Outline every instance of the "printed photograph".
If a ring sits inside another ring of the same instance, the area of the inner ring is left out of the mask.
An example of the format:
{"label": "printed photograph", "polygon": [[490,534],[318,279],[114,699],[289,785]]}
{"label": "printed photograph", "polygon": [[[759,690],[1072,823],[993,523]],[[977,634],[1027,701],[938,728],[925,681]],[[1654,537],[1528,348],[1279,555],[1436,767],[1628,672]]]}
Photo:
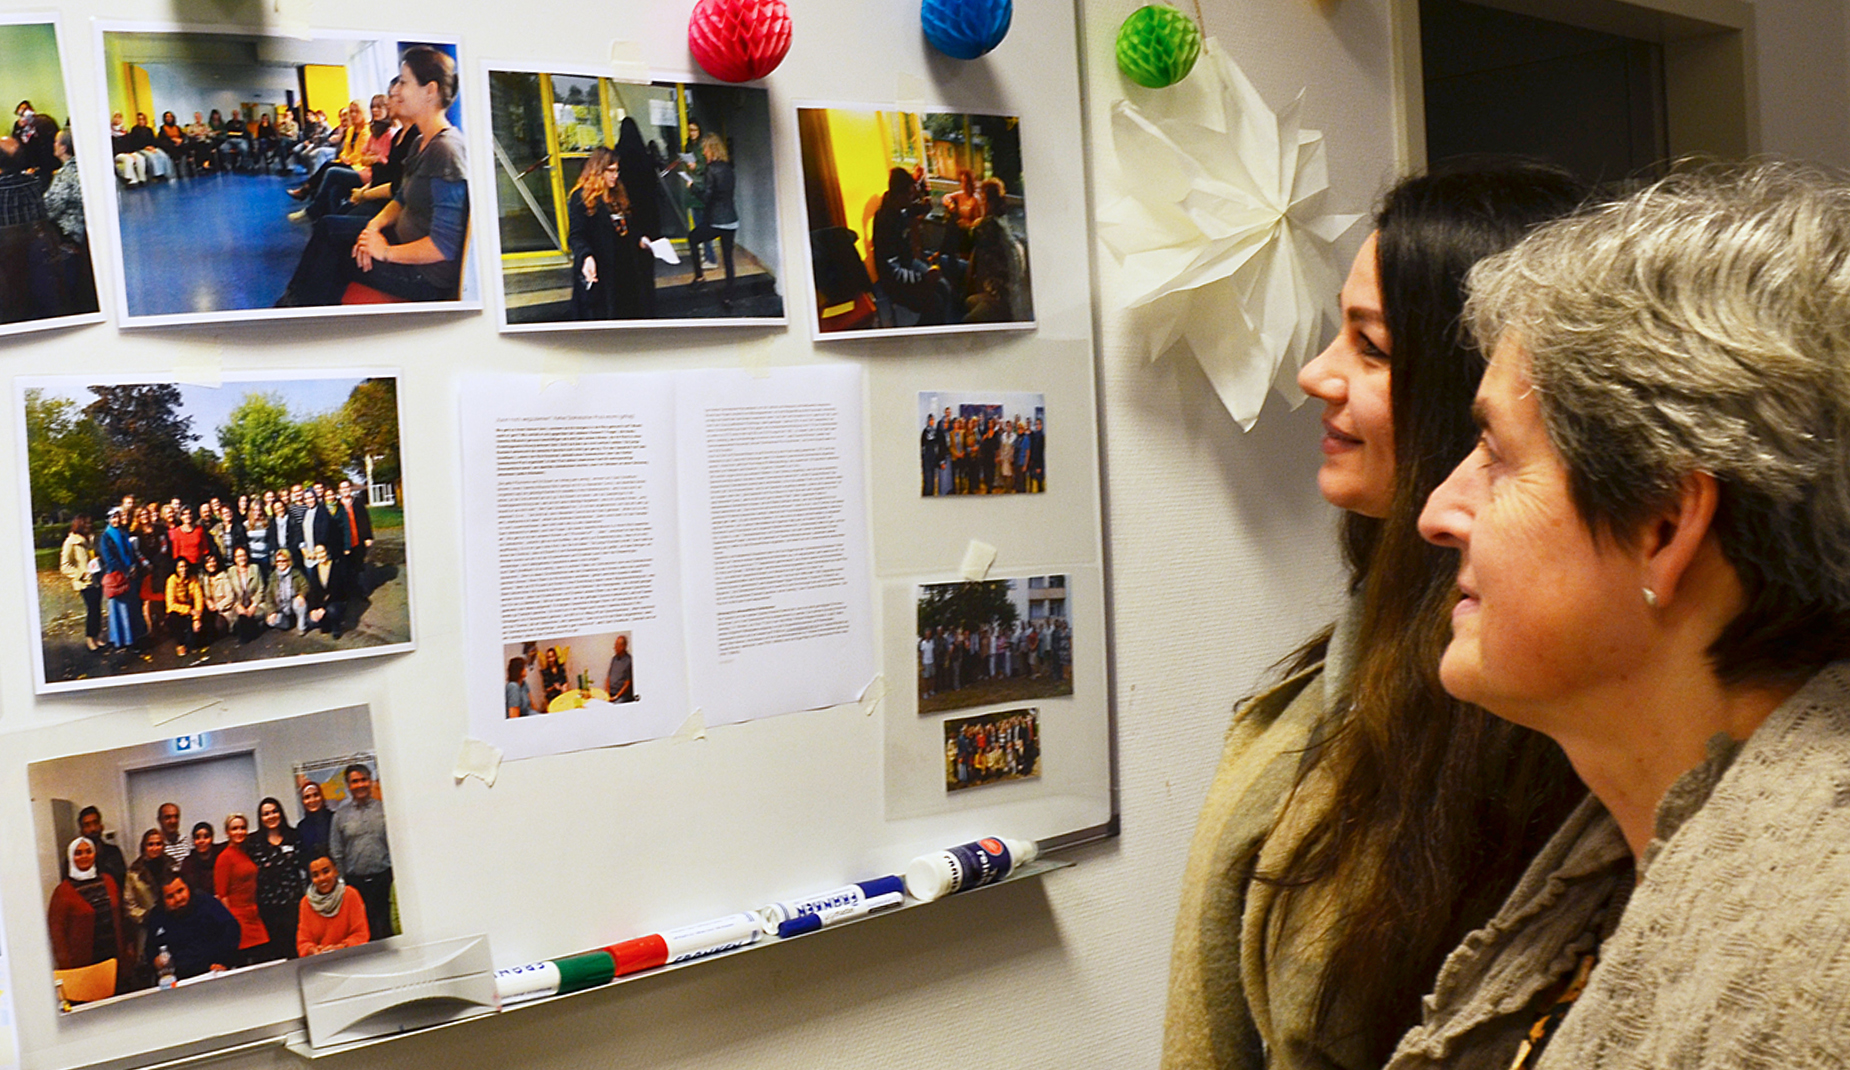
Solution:
{"label": "printed photograph", "polygon": [[921,488],[922,497],[1036,493],[1045,492],[1045,396],[1038,393],[920,391],[919,396]]}
{"label": "printed photograph", "polygon": [[1039,715],[1036,709],[1016,709],[944,721],[946,792],[952,792],[1004,782],[1040,777]]}
{"label": "printed photograph", "polygon": [[398,933],[383,774],[375,758],[370,710],[357,706],[34,763],[28,767],[35,844],[54,972],[48,979],[65,1011],[96,1007],[115,999],[241,976],[256,968],[364,945]]}
{"label": "printed photograph", "polygon": [[68,377],[19,379],[21,432],[29,472],[25,487],[41,693],[249,670],[290,662],[339,659],[409,650],[412,642],[395,378],[350,376],[230,380],[217,387]]}
{"label": "printed photograph", "polygon": [[1033,577],[920,585],[917,598],[918,711],[923,714],[1073,694],[1068,592],[1064,574]]}
{"label": "printed photograph", "polygon": [[814,281],[817,337],[869,331],[907,333],[1025,327],[1034,321],[1018,117],[934,112],[918,113],[840,108],[798,108],[798,125]]}
{"label": "printed photograph", "polygon": [[226,320],[347,310],[388,311],[465,301],[470,196],[455,44],[356,37],[296,38],[245,34],[103,30],[101,37],[102,87],[108,103],[126,320],[147,324]]}
{"label": "printed photograph", "polygon": [[0,136],[0,335],[101,319],[79,168],[70,130],[70,112],[56,24],[27,16],[0,14],[0,96],[13,104],[14,121],[7,136]]}
{"label": "printed photograph", "polygon": [[778,276],[781,255],[768,96],[764,89],[673,82],[627,83],[594,74],[495,70],[487,72],[495,160],[495,188],[505,329],[521,330],[784,321],[785,309]]}
{"label": "printed photograph", "polygon": [[638,701],[638,693],[635,685],[631,633],[624,631],[506,644],[505,711],[508,719]]}

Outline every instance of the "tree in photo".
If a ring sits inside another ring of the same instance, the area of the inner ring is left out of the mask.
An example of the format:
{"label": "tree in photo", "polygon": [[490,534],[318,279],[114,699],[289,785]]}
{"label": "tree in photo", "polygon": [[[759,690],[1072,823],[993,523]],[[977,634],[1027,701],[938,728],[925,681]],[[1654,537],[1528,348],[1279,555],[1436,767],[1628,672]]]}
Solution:
{"label": "tree in photo", "polygon": [[40,388],[25,391],[25,412],[32,513],[35,518],[50,518],[65,511],[99,513],[109,493],[104,470],[105,441],[96,424],[84,416],[77,403],[67,398],[46,397]]}
{"label": "tree in photo", "polygon": [[1007,581],[983,581],[928,586],[918,604],[918,627],[921,634],[932,628],[947,628],[973,630],[993,624],[1008,627],[1018,620],[1017,608],[1010,599]]}
{"label": "tree in photo", "polygon": [[344,440],[349,451],[343,460],[354,470],[365,471],[368,457],[372,459],[372,478],[376,483],[395,484],[400,477],[398,413],[396,394],[396,380],[375,378],[363,381],[354,387],[340,412]]}
{"label": "tree in photo", "polygon": [[130,385],[89,386],[96,398],[82,412],[100,428],[104,442],[103,467],[109,496],[135,494],[145,500],[158,500],[176,496],[192,502],[224,490],[198,469],[189,446],[192,436],[192,418],[180,414],[182,395],[174,384]]}
{"label": "tree in photo", "polygon": [[293,420],[279,395],[268,393],[250,393],[231,413],[216,434],[223,453],[223,466],[230,483],[239,488],[282,487],[316,478],[322,471],[316,439],[303,424]]}

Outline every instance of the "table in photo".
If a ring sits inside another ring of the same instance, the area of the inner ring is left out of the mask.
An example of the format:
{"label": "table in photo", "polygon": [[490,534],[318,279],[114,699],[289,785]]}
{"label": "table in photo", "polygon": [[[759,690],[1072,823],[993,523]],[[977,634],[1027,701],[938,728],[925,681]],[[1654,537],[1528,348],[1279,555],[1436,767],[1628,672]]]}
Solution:
{"label": "table in photo", "polygon": [[603,689],[572,689],[562,693],[551,700],[548,706],[549,713],[580,709],[591,701],[609,701],[609,696]]}

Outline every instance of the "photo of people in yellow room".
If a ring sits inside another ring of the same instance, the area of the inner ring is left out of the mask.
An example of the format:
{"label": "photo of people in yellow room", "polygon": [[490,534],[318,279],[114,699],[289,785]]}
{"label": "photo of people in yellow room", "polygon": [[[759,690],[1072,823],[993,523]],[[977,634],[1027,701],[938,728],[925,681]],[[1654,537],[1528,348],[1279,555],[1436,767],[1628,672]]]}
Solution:
{"label": "photo of people in yellow room", "polygon": [[798,108],[798,123],[815,290],[816,334],[819,338],[854,332],[924,333],[1028,327],[1034,323],[1018,117],[937,112],[918,113],[838,108]]}
{"label": "photo of people in yellow room", "polygon": [[767,90],[674,82],[627,83],[594,74],[491,69],[487,79],[495,153],[497,226],[505,329],[511,331],[715,323],[782,324],[785,312],[779,277],[781,253]]}
{"label": "photo of people in yellow room", "polygon": [[66,87],[56,25],[37,18],[0,14],[0,98],[12,109],[13,123],[0,126],[0,335],[98,318],[99,304],[90,250],[88,225],[66,100]]}
{"label": "photo of people in yellow room", "polygon": [[514,718],[637,702],[631,632],[623,631],[505,644],[503,654],[506,659],[504,694],[507,718]]}
{"label": "photo of people in yellow room", "polygon": [[361,37],[288,38],[246,34],[104,30],[102,37],[103,88],[108,102],[124,290],[122,312],[130,324],[158,324],[338,312],[428,309],[432,303],[466,307],[474,301],[466,259],[470,202],[455,44]]}

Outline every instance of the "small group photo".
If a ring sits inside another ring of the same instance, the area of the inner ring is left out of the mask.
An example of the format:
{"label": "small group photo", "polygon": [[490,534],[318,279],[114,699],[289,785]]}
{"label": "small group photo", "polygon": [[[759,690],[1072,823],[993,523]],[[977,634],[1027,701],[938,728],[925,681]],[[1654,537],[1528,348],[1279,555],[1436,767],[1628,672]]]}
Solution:
{"label": "small group photo", "polygon": [[84,199],[70,123],[67,89],[57,24],[38,16],[0,13],[0,92],[15,117],[8,134],[0,137],[0,335],[101,319]]}
{"label": "small group photo", "polygon": [[505,710],[508,719],[583,709],[593,704],[619,704],[637,701],[630,631],[617,631],[505,644],[503,654],[506,659]]}
{"label": "small group photo", "polygon": [[399,933],[383,776],[375,757],[370,710],[357,706],[32,763],[28,768],[35,844],[54,972],[48,983],[67,1011],[239,974],[249,969],[361,946]]}
{"label": "small group photo", "polygon": [[1072,639],[1065,575],[1042,576],[920,585],[917,595],[918,712],[923,714],[1073,694]]}
{"label": "small group photo", "polygon": [[41,693],[267,668],[283,662],[332,660],[410,650],[412,639],[395,377],[347,376],[236,379],[217,386],[68,377],[18,380],[31,575]]}
{"label": "small group photo", "polygon": [[356,36],[283,37],[255,34],[104,28],[99,31],[103,90],[109,113],[125,323],[148,325],[354,311],[426,310],[434,303],[477,308],[467,267],[470,202],[455,43]]}
{"label": "small group photo", "polygon": [[1019,392],[921,391],[918,396],[922,497],[1042,493],[1046,490],[1045,437],[1045,405],[1044,394]]}
{"label": "small group photo", "polygon": [[943,725],[945,748],[945,789],[952,792],[1004,782],[1040,777],[1039,711],[1026,708],[946,720]]}
{"label": "small group photo", "polygon": [[797,118],[815,291],[815,334],[819,338],[858,332],[913,333],[1029,327],[1034,319],[1018,117],[940,112],[915,113],[844,107],[798,107]]}
{"label": "small group photo", "polygon": [[785,308],[779,277],[781,254],[768,92],[763,89],[679,82],[625,83],[593,72],[487,69],[504,330],[528,330],[784,322]]}

